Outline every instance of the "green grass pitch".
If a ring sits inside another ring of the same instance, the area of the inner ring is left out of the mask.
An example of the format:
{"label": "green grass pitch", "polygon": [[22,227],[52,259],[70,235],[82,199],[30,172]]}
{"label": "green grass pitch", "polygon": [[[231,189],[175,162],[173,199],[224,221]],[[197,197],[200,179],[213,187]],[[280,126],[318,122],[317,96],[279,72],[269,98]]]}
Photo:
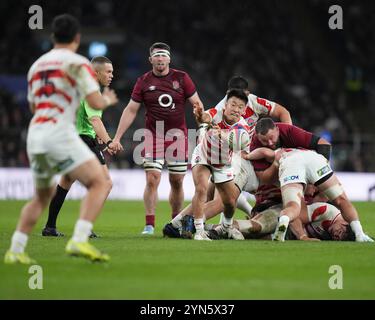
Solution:
{"label": "green grass pitch", "polygon": [[[41,218],[30,239],[27,251],[43,268],[43,290],[29,290],[28,282],[30,277],[27,266],[8,266],[0,262],[0,299],[206,299],[375,299],[375,243],[324,242],[318,243],[308,243],[300,241],[291,241],[283,243],[275,243],[268,241],[223,241],[203,242],[162,238],[161,228],[169,219],[169,208],[166,202],[159,203],[156,221],[156,235],[146,237],[140,235],[144,221],[142,202],[118,201],[107,201],[94,229],[102,238],[93,240],[96,246],[110,254],[112,260],[107,264],[94,264],[82,259],[67,257],[63,251],[68,238],[43,238],[40,233],[46,218],[46,212]],[[23,201],[0,201],[0,253],[2,258],[9,245],[11,235],[15,227]],[[59,230],[70,236],[77,216],[79,201],[67,201],[64,206],[58,221]],[[360,213],[362,224],[368,234],[375,236],[375,202],[355,204]],[[333,275],[328,272],[330,265],[340,265],[343,270],[343,290],[333,290],[328,287],[328,280]],[[244,216],[239,212],[237,216]]]}

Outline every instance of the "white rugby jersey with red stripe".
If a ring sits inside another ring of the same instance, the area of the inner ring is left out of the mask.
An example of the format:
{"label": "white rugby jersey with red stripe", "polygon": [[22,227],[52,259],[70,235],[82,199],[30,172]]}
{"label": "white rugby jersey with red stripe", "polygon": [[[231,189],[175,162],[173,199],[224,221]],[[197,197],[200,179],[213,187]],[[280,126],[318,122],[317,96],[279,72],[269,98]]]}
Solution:
{"label": "white rugby jersey with red stripe", "polygon": [[[230,165],[232,160],[232,151],[229,147],[228,141],[224,139],[219,140],[215,134],[213,134],[213,130],[208,130],[200,142],[202,155],[206,158],[208,164],[218,168],[222,167],[226,165]],[[223,117],[223,113],[218,112],[215,108],[213,108],[206,111],[211,117],[213,124],[215,124],[221,129],[229,131],[233,125],[226,123]],[[246,121],[241,117],[237,124],[241,124],[245,129],[248,133],[250,131],[250,127],[248,126]]]}
{"label": "white rugby jersey with red stripe", "polygon": [[[258,97],[253,94],[248,94],[248,100],[243,117],[246,121],[248,125],[251,129],[251,133],[252,133],[256,123],[261,115],[270,115],[273,111],[275,107],[276,103],[272,101],[262,98]],[[219,114],[223,112],[223,108],[225,107],[225,103],[227,99],[226,95],[215,107]]]}
{"label": "white rugby jersey with red stripe", "polygon": [[30,124],[30,131],[36,131],[45,130],[49,131],[60,130],[64,131],[68,127],[74,126],[76,111],[79,105],[80,100],[84,98],[89,94],[99,90],[99,86],[89,61],[84,57],[64,48],[53,49],[39,58],[31,67],[28,73],[28,101],[35,106],[35,113]]}

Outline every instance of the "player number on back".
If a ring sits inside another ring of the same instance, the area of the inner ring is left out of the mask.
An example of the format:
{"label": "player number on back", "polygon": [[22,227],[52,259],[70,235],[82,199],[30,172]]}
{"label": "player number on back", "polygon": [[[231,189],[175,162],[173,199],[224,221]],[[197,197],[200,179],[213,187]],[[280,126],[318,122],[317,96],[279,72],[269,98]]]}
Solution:
{"label": "player number on back", "polygon": [[171,95],[167,94],[163,94],[159,96],[158,101],[159,105],[164,108],[168,108],[171,107],[171,109],[175,109],[175,103],[173,103],[173,99]]}

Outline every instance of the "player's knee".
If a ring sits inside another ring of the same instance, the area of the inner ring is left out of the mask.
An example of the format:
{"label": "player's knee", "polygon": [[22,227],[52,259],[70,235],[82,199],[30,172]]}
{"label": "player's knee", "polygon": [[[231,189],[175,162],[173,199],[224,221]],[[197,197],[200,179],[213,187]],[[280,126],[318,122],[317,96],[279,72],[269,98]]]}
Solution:
{"label": "player's knee", "polygon": [[72,185],[74,181],[74,179],[73,179],[67,174],[65,175],[63,175],[59,183],[60,186],[66,190],[69,190]]}
{"label": "player's knee", "polygon": [[178,189],[182,189],[183,185],[183,176],[172,176],[174,177],[170,177],[169,181],[170,181],[171,188],[176,190]]}
{"label": "player's knee", "polygon": [[51,188],[48,190],[46,190],[41,192],[37,192],[37,193],[34,198],[34,202],[35,200],[43,209],[47,207],[53,195],[54,190]]}
{"label": "player's knee", "polygon": [[89,189],[95,188],[98,189],[106,189],[107,187],[107,181],[105,175],[101,173],[91,177],[90,178],[86,183],[86,188]]}
{"label": "player's knee", "polygon": [[113,182],[111,178],[107,178],[106,181],[106,186],[109,191],[112,190],[113,184]]}
{"label": "player's knee", "polygon": [[154,172],[148,172],[146,182],[148,188],[156,189],[158,186],[160,182],[160,173]]}
{"label": "player's knee", "polygon": [[201,185],[197,185],[195,188],[195,194],[200,198],[206,198],[207,192],[207,188],[205,186]]}

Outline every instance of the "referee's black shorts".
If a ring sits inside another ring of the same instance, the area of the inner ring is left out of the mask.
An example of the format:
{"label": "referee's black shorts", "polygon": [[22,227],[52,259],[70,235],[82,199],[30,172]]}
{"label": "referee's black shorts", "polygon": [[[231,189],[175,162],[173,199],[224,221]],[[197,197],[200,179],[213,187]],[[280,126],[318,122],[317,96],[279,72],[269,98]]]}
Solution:
{"label": "referee's black shorts", "polygon": [[91,150],[97,157],[99,161],[102,165],[105,165],[106,163],[105,158],[100,148],[100,146],[96,139],[93,138],[87,135],[80,135],[81,138],[87,145]]}

